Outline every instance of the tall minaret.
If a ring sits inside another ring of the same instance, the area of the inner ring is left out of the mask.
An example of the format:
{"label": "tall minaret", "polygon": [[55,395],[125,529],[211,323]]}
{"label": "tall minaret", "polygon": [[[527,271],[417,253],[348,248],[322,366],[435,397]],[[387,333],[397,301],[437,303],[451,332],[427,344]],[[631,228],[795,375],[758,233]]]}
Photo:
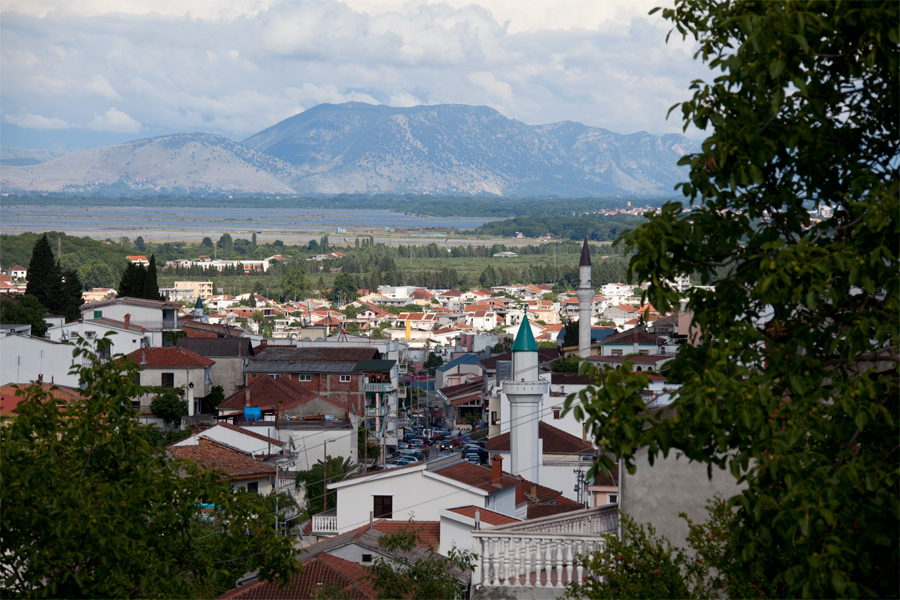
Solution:
{"label": "tall minaret", "polygon": [[548,389],[548,384],[540,380],[539,372],[538,349],[527,316],[521,324],[512,349],[513,376],[511,381],[504,381],[502,385],[510,404],[510,436],[511,472],[533,482],[539,482],[540,446],[538,435],[538,425],[540,418],[540,404]]}
{"label": "tall minaret", "polygon": [[594,295],[594,291],[590,284],[592,280],[590,251],[585,237],[579,265],[579,286],[576,292],[576,296],[579,302],[579,358],[586,359],[590,357],[591,337],[591,305]]}

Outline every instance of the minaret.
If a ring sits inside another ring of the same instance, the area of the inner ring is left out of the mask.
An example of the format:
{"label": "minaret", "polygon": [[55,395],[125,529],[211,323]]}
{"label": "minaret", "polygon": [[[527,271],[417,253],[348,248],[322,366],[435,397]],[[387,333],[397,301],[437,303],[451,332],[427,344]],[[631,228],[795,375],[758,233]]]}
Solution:
{"label": "minaret", "polygon": [[538,349],[527,316],[521,324],[512,349],[513,377],[511,381],[504,381],[502,385],[510,404],[510,436],[511,472],[533,482],[539,482],[540,450],[538,435],[538,425],[540,418],[540,402],[548,391],[548,384],[539,380]]}
{"label": "minaret", "polygon": [[591,337],[591,305],[594,295],[594,291],[591,285],[592,278],[590,253],[586,237],[585,237],[579,265],[579,286],[576,291],[576,296],[579,302],[579,358],[586,359],[590,357]]}
{"label": "minaret", "polygon": [[198,297],[195,304],[194,308],[193,315],[197,320],[204,323],[208,323],[209,321],[208,317],[205,314],[203,305],[202,300]]}

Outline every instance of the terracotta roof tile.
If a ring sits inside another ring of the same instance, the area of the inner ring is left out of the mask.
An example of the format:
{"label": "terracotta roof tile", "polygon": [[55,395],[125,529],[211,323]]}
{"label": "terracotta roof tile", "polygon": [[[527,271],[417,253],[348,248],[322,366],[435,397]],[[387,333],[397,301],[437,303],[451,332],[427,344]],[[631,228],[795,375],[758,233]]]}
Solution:
{"label": "terracotta roof tile", "polygon": [[[24,400],[24,396],[16,395],[17,391],[27,389],[31,384],[9,383],[0,387],[0,414],[4,415],[16,412],[16,408]],[[69,387],[56,385],[44,382],[37,385],[55,401],[57,405],[67,404],[84,399],[79,390]]]}
{"label": "terracotta roof tile", "polygon": [[186,349],[177,347],[151,347],[136,350],[126,355],[141,367],[148,368],[180,367],[187,368],[204,368],[212,365],[216,362],[206,358]]}
{"label": "terracotta roof tile", "polygon": [[[593,453],[594,449],[592,444],[564,431],[550,425],[541,420],[538,425],[538,437],[543,440],[543,452],[553,454],[586,454]],[[510,448],[510,433],[506,432],[489,439],[486,444],[486,450],[496,452],[508,452]]]}
{"label": "terracotta roof tile", "polygon": [[472,505],[457,508],[449,509],[452,512],[474,519],[476,510],[479,511],[479,518],[481,522],[496,526],[520,522],[519,520],[481,507]]}
{"label": "terracotta roof tile", "polygon": [[202,468],[219,470],[225,473],[228,479],[243,479],[261,477],[275,474],[275,467],[258,462],[245,453],[230,448],[223,444],[210,440],[201,440],[198,446],[171,446],[167,448],[168,452],[176,457],[192,461]]}
{"label": "terracotta roof tile", "polygon": [[289,410],[316,397],[315,393],[286,378],[274,378],[266,376],[255,379],[243,389],[239,390],[224,400],[218,405],[218,409],[239,410],[247,406],[254,407],[278,407],[281,401],[281,410]]}
{"label": "terracotta roof tile", "polygon": [[365,568],[358,564],[344,559],[326,554],[321,554],[303,562],[303,571],[291,578],[288,584],[282,587],[273,582],[265,582],[261,581],[231,590],[219,598],[233,600],[288,600],[313,598],[327,588],[337,587],[339,591],[335,597],[354,599],[375,599],[377,594],[365,578],[366,574]]}
{"label": "terracotta roof tile", "polygon": [[438,468],[431,472],[436,474],[482,490],[490,493],[516,485],[519,480],[509,473],[502,473],[500,487],[492,483],[492,469],[465,461],[459,461],[444,467]]}

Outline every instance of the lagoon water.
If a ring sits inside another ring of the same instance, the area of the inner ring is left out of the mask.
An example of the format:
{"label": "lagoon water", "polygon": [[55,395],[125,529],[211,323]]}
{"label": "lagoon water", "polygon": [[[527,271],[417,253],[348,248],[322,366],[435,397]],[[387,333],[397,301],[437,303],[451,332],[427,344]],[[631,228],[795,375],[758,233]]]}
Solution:
{"label": "lagoon water", "polygon": [[430,217],[403,214],[380,210],[335,210],[209,208],[151,208],[128,206],[115,207],[103,206],[86,207],[6,205],[0,201],[0,232],[14,234],[32,231],[61,231],[71,235],[84,235],[110,237],[142,235],[146,238],[150,232],[168,232],[168,236],[154,235],[149,237],[170,237],[179,231],[186,238],[219,235],[225,232],[248,234],[255,232],[270,237],[325,233],[329,235],[362,235],[389,230],[457,229],[461,230],[472,229],[496,218]]}

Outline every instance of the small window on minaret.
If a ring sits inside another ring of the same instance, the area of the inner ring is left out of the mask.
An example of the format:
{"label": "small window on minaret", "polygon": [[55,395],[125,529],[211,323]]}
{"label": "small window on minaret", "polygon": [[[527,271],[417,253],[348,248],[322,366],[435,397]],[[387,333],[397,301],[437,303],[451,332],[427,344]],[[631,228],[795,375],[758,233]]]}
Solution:
{"label": "small window on minaret", "polygon": [[561,408],[559,407],[555,407],[551,410],[553,410],[553,418],[556,419],[560,419],[561,417]]}

